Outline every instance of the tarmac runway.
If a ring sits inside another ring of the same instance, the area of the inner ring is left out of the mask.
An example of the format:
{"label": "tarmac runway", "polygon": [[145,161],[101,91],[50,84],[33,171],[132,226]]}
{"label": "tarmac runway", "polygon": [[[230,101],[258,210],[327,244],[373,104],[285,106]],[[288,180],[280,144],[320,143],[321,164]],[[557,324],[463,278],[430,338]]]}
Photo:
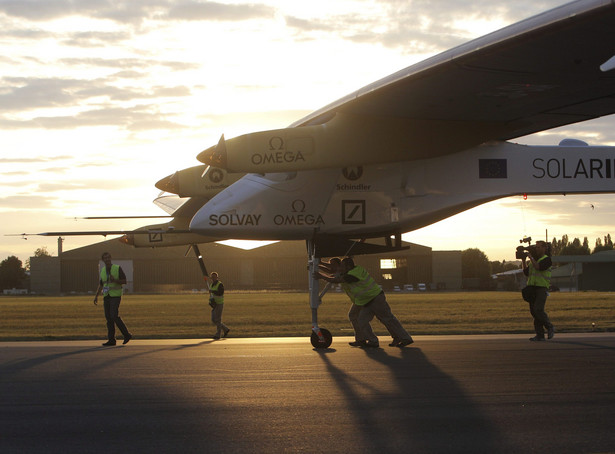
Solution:
{"label": "tarmac runway", "polygon": [[388,347],[381,337],[383,348],[365,350],[348,346],[349,337],[334,337],[331,349],[313,350],[308,338],[280,338],[204,340],[133,340],[125,346],[103,348],[100,341],[0,343],[0,453],[232,453],[498,453],[594,453],[615,452],[615,333],[557,334],[553,340],[540,343],[528,342],[530,335],[416,336],[414,344],[403,349]]}

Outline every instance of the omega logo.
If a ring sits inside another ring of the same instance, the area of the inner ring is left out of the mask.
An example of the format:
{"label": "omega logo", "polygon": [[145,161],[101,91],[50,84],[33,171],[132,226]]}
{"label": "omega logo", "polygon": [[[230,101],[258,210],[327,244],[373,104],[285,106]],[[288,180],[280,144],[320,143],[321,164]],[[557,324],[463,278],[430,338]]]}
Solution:
{"label": "omega logo", "polygon": [[300,213],[305,212],[305,203],[302,199],[298,199],[294,201],[293,201],[291,206],[292,210],[293,213],[300,212]]}
{"label": "omega logo", "polygon": [[320,225],[325,223],[321,215],[303,214],[305,213],[306,205],[305,200],[297,199],[291,203],[291,214],[286,215],[278,214],[273,217],[274,224],[278,226],[307,226]]}
{"label": "omega logo", "polygon": [[269,140],[269,149],[270,151],[283,150],[284,148],[284,142],[282,138],[277,136],[273,137]]}

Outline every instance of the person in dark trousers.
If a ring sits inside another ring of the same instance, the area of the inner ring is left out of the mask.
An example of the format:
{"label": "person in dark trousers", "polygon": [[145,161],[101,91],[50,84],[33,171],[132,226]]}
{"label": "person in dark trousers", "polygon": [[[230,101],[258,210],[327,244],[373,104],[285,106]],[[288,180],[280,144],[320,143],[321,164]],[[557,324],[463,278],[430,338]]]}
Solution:
{"label": "person in dark trousers", "polygon": [[351,257],[343,258],[339,274],[332,276],[328,276],[316,272],[315,277],[330,282],[341,283],[343,288],[353,303],[348,315],[355,332],[355,342],[349,342],[351,346],[367,348],[379,348],[379,341],[371,327],[371,320],[376,316],[385,326],[394,339],[388,346],[404,347],[414,342],[412,338],[393,314],[383,291],[363,267],[355,264]]}
{"label": "person in dark trousers", "polygon": [[110,253],[106,252],[102,254],[102,261],[105,263],[100,272],[100,277],[99,284],[94,299],[94,304],[97,305],[98,301],[98,297],[102,292],[103,296],[105,317],[107,322],[108,340],[103,346],[116,346],[115,331],[116,324],[123,336],[123,344],[128,343],[132,337],[126,326],[119,315],[119,308],[123,291],[123,285],[127,283],[125,274],[120,266],[112,264],[112,259]]}
{"label": "person in dark trousers", "polygon": [[210,275],[212,282],[209,289],[210,295],[210,305],[212,308],[211,317],[212,323],[216,325],[217,329],[216,333],[213,337],[213,339],[218,340],[221,336],[226,338],[230,330],[222,321],[222,316],[224,304],[224,286],[218,278],[218,273],[213,271]]}
{"label": "person in dark trousers", "polygon": [[[535,254],[529,253],[524,256],[522,260],[523,272],[528,277],[527,286],[531,291],[529,301],[530,312],[534,320],[534,327],[536,335],[529,340],[531,341],[545,341],[545,336],[544,331],[546,328],[548,340],[554,337],[554,327],[545,311],[545,307],[550,283],[552,262],[551,258],[548,254],[548,247],[545,241],[537,241],[534,247]],[[525,262],[529,257],[529,264]]]}

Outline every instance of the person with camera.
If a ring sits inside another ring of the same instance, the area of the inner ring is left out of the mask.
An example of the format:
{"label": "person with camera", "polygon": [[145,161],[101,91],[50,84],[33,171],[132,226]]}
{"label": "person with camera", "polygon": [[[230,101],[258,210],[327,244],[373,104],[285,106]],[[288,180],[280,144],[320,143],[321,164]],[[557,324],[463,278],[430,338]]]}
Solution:
{"label": "person with camera", "polygon": [[526,253],[522,260],[523,272],[528,277],[526,290],[524,288],[524,298],[529,304],[531,314],[534,320],[534,327],[536,335],[529,340],[531,341],[545,341],[544,329],[546,329],[548,340],[554,337],[554,327],[544,309],[548,295],[548,291],[550,284],[552,262],[548,250],[548,246],[546,242],[542,241],[537,241],[534,247],[530,248],[530,252]]}

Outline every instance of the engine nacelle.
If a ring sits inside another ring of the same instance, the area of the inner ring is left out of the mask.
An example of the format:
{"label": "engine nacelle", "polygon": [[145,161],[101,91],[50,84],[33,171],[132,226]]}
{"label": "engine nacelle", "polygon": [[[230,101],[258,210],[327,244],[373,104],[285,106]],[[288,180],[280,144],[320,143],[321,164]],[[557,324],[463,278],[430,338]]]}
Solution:
{"label": "engine nacelle", "polygon": [[229,174],[223,169],[201,165],[180,170],[158,181],[155,186],[159,189],[166,192],[179,195],[181,197],[203,197],[209,199],[235,182],[244,175],[240,173]]}
{"label": "engine nacelle", "polygon": [[252,133],[226,140],[223,135],[218,144],[200,153],[196,159],[206,164],[232,172],[257,173],[271,173],[343,167],[416,160],[461,151],[486,140],[485,132],[480,124],[459,122],[350,115],[338,113],[331,121],[320,125],[295,127]]}

